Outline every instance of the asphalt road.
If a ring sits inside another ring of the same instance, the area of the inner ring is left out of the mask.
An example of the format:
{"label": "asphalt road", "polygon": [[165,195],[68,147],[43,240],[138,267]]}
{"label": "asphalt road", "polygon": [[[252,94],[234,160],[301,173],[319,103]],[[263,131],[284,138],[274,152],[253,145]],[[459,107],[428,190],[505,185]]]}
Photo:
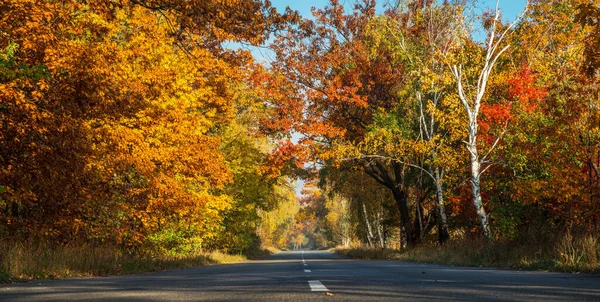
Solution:
{"label": "asphalt road", "polygon": [[279,253],[264,260],[243,262],[238,264],[216,265],[129,276],[86,278],[35,281],[30,283],[0,284],[0,301],[63,301],[67,300],[110,301],[310,301],[318,300],[331,301],[381,301],[385,300],[402,301],[433,300],[546,301],[600,301],[600,275],[591,275],[517,271],[480,268],[468,268],[418,264],[398,261],[369,261],[345,259],[337,255],[324,251],[294,251]]}

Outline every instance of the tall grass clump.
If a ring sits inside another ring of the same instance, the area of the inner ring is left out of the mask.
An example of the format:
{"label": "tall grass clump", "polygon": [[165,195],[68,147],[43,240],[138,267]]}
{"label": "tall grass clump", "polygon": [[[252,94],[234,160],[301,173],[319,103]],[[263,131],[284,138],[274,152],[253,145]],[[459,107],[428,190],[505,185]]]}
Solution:
{"label": "tall grass clump", "polygon": [[558,242],[555,248],[555,252],[557,256],[557,266],[566,271],[593,271],[600,272],[600,243],[597,236],[594,234],[585,234],[573,235],[572,231],[567,231]]}

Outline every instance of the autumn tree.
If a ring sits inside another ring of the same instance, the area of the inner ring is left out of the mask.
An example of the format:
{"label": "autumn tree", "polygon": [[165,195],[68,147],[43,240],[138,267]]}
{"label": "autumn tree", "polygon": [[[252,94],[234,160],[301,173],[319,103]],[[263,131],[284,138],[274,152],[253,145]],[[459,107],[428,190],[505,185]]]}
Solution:
{"label": "autumn tree", "polygon": [[397,247],[406,242],[406,238],[401,239],[398,235],[400,230],[400,219],[394,199],[388,188],[380,184],[360,170],[337,169],[329,167],[321,170],[320,182],[323,189],[327,214],[325,218],[331,232],[331,240],[338,245],[348,246],[358,241],[365,245],[382,248]]}
{"label": "autumn tree", "polygon": [[[596,209],[598,190],[594,169],[598,150],[597,105],[598,101],[597,84],[586,75],[587,65],[585,48],[587,39],[594,28],[580,27],[575,21],[580,7],[589,1],[532,1],[530,8],[517,28],[518,34],[511,38],[518,47],[512,50],[515,61],[519,63],[516,73],[507,82],[511,84],[506,97],[521,110],[511,110],[511,124],[520,125],[507,132],[505,143],[510,152],[500,151],[502,158],[513,169],[507,173],[515,178],[504,178],[509,184],[513,193],[512,199],[521,201],[524,205],[538,207],[548,221],[552,221],[561,227],[579,226],[588,229],[597,223]],[[498,184],[502,179],[493,180]]]}
{"label": "autumn tree", "polygon": [[[403,66],[397,66],[390,53],[383,49],[376,53],[369,53],[365,43],[367,26],[375,14],[375,1],[365,1],[357,4],[353,13],[345,14],[343,5],[336,1],[332,1],[327,9],[314,11],[315,21],[306,19],[297,26],[290,28],[286,35],[279,36],[273,46],[278,58],[272,65],[274,79],[272,87],[286,88],[284,93],[274,92],[270,100],[277,112],[280,122],[288,122],[274,126],[288,128],[304,134],[306,138],[301,142],[322,160],[344,157],[344,152],[335,151],[338,146],[358,145],[367,133],[376,113],[381,110],[391,110],[395,105],[394,88],[403,76]],[[366,160],[358,159],[349,166],[358,166],[387,188],[392,191],[401,215],[401,220],[408,235],[409,244],[414,244],[421,238],[413,223],[409,198],[403,186],[404,166],[401,162],[372,159]]]}
{"label": "autumn tree", "polygon": [[[372,47],[385,47],[395,54],[393,58],[406,68],[407,77],[403,78],[403,82],[397,83],[397,102],[409,104],[412,114],[394,112],[388,113],[404,120],[415,118],[408,130],[414,133],[404,138],[405,142],[394,149],[394,141],[385,142],[389,151],[375,155],[388,156],[418,170],[433,182],[429,185],[434,187],[439,239],[441,243],[449,238],[447,216],[445,212],[444,189],[444,178],[449,170],[458,163],[456,159],[460,156],[452,146],[462,138],[462,131],[456,127],[460,114],[452,99],[450,74],[447,70],[445,61],[453,47],[456,37],[454,30],[455,15],[460,14],[463,7],[462,2],[437,4],[432,2],[414,1],[403,1],[396,12],[373,20],[371,25]],[[407,156],[401,154],[412,154]]]}
{"label": "autumn tree", "polygon": [[588,26],[592,28],[585,38],[585,63],[583,68],[589,77],[598,77],[597,71],[600,66],[600,9],[597,3],[590,3],[582,2],[577,8],[579,10],[576,15],[576,20],[583,26]]}
{"label": "autumn tree", "polygon": [[[259,133],[255,124],[247,123],[239,112],[262,106],[238,101],[252,94],[239,92],[247,83],[254,65],[248,52],[226,50],[221,43],[230,40],[249,43],[261,43],[273,29],[294,18],[294,14],[280,15],[265,1],[245,1],[225,4],[217,1],[110,1],[89,3],[77,1],[50,2],[13,1],[0,4],[0,86],[0,171],[2,236],[35,238],[56,242],[85,241],[116,244],[132,252],[149,248],[162,252],[172,251],[180,244],[215,246],[235,206],[246,207],[255,202],[266,207],[267,197],[247,201],[254,193],[235,195],[233,187],[255,190],[265,195],[273,191],[272,181],[262,181],[268,139]],[[262,158],[231,151],[246,146],[259,150]],[[227,18],[229,14],[246,21],[243,27]],[[256,209],[237,212],[256,217]],[[233,133],[239,130],[243,134],[238,145]],[[233,232],[241,238],[248,234]]]}
{"label": "autumn tree", "polygon": [[296,219],[300,206],[294,191],[290,188],[285,186],[278,186],[273,197],[278,199],[276,205],[271,209],[259,211],[260,222],[258,226],[257,234],[261,239],[262,244],[268,246],[272,246],[283,249],[288,247],[289,240],[292,236],[295,227],[298,223]]}
{"label": "autumn tree", "polygon": [[260,122],[267,113],[260,99],[256,95],[257,91],[248,86],[244,85],[237,88],[234,104],[237,114],[236,119],[223,129],[220,151],[224,154],[226,163],[233,175],[232,181],[226,185],[224,191],[227,195],[232,197],[232,206],[221,214],[224,218],[221,229],[217,234],[211,245],[227,252],[249,254],[263,245],[285,247],[284,241],[291,226],[295,221],[294,216],[298,210],[296,204],[296,199],[292,186],[286,174],[274,167],[270,157],[275,145],[260,129]]}
{"label": "autumn tree", "polygon": [[[502,45],[506,36],[511,33],[518,20],[507,26],[502,26],[498,0],[495,8],[491,15],[485,20],[486,24],[487,36],[484,45],[482,67],[477,66],[477,71],[464,71],[465,64],[461,61],[451,64],[451,70],[456,80],[458,96],[468,116],[468,140],[465,144],[470,155],[472,198],[484,237],[492,238],[488,215],[485,209],[481,193],[481,176],[489,165],[485,166],[489,155],[501,138],[500,135],[487,152],[481,156],[478,144],[479,116],[490,76],[499,58],[511,45]],[[457,27],[458,34],[464,38],[471,39],[468,20],[462,20],[461,26]],[[473,42],[463,40],[460,44],[467,45]],[[473,76],[473,79],[467,80],[465,76]],[[459,18],[464,17],[459,14]]]}

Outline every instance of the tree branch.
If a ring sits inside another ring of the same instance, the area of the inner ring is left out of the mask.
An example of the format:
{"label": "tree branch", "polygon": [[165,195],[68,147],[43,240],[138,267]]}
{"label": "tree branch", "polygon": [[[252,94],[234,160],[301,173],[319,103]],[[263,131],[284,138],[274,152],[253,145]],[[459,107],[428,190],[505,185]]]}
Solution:
{"label": "tree branch", "polygon": [[435,177],[428,171],[424,168],[420,166],[409,163],[390,157],[378,155],[360,155],[359,157],[351,158],[345,158],[340,160],[343,161],[357,160],[364,159],[382,159],[391,160],[398,163],[418,169],[422,171],[428,175],[431,179],[435,181]]}

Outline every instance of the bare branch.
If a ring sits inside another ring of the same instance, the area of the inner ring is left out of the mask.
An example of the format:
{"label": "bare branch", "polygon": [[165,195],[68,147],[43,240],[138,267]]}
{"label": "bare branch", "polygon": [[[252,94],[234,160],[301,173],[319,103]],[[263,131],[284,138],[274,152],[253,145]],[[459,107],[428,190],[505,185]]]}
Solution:
{"label": "bare branch", "polygon": [[500,163],[490,162],[485,162],[489,165],[487,166],[482,170],[481,171],[479,174],[479,176],[483,175],[490,167],[497,165],[501,165]]}
{"label": "bare branch", "polygon": [[464,92],[464,88],[462,82],[462,63],[458,68],[455,64],[451,67],[451,71],[456,79],[457,81],[459,97],[461,101],[465,107],[469,116],[471,116],[471,109],[466,96]]}

